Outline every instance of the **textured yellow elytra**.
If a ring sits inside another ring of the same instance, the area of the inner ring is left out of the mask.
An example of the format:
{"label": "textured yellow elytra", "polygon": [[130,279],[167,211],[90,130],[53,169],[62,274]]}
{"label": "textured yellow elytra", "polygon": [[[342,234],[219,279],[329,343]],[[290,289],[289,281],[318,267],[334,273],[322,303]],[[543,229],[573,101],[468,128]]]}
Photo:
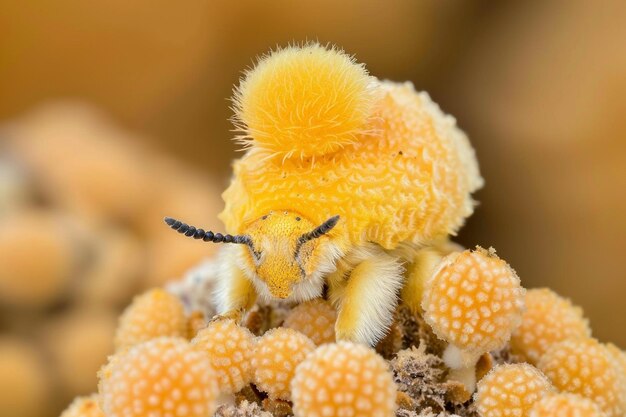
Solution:
{"label": "textured yellow elytra", "polygon": [[[343,219],[330,235],[343,235],[350,245],[373,242],[390,249],[405,241],[421,243],[456,233],[474,206],[470,194],[482,185],[474,153],[464,133],[457,127],[453,118],[444,114],[426,93],[417,93],[410,83],[398,84],[367,77],[362,67],[338,50],[309,45],[302,48],[293,47],[275,53],[263,59],[256,68],[248,72],[235,97],[238,117],[251,139],[247,153],[234,164],[234,176],[230,186],[223,195],[226,205],[220,216],[230,233],[242,233],[251,222],[273,210],[289,210],[300,214],[316,225],[337,214]],[[319,108],[329,108],[332,113],[321,113]]]}

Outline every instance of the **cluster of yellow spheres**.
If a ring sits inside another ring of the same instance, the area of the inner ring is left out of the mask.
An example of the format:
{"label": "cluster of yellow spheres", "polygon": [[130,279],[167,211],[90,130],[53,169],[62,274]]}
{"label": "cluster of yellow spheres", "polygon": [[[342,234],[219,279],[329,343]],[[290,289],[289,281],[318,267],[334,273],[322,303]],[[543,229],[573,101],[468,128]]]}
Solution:
{"label": "cluster of yellow spheres", "polygon": [[[388,364],[371,348],[346,342],[334,343],[328,332],[333,329],[336,313],[327,301],[316,299],[291,309],[282,327],[272,329],[258,337],[231,319],[218,319],[207,322],[193,336],[185,332],[190,323],[199,321],[197,314],[184,312],[182,301],[161,289],[153,289],[136,297],[120,318],[116,334],[117,350],[99,372],[99,393],[89,396],[77,397],[63,413],[63,417],[136,417],[149,415],[203,417],[212,416],[222,399],[239,392],[252,384],[271,400],[292,402],[296,415],[305,417],[343,415],[392,417],[395,409],[396,388]],[[317,393],[315,401],[311,402],[311,395],[323,389],[326,394],[323,402]],[[308,337],[314,337],[320,348]],[[334,378],[325,378],[332,373]]]}
{"label": "cluster of yellow spheres", "polygon": [[[324,299],[316,299],[291,308],[280,328],[270,329],[258,337],[232,319],[220,318],[207,322],[194,314],[185,313],[181,300],[161,289],[155,289],[138,296],[121,317],[117,333],[118,351],[100,371],[100,390],[97,395],[77,398],[64,413],[63,417],[132,417],[145,415],[210,416],[218,407],[220,400],[253,386],[270,400],[289,403],[297,417],[332,416],[392,417],[397,409],[398,386],[388,363],[370,347],[343,341],[335,342],[332,331],[336,316],[334,308]],[[524,343],[511,344],[522,358],[532,358],[537,349],[545,350],[537,362],[498,364],[478,380],[473,400],[480,417],[503,417],[511,415],[522,417],[619,417],[626,411],[626,354],[613,345],[604,345],[589,336],[589,326],[580,309],[549,290],[530,290],[525,295],[513,270],[492,252],[479,249],[457,253],[444,259],[425,287],[424,315],[438,331],[461,346],[460,360],[505,344],[511,335]],[[482,331],[480,338],[463,338],[453,320],[465,320]],[[546,310],[571,318],[558,329],[548,326],[555,318],[540,316]],[[197,333],[188,334],[189,321],[203,324]],[[458,375],[452,362],[448,378],[455,379]],[[521,310],[519,299],[534,299]],[[449,327],[441,319],[450,313]],[[474,363],[462,365],[475,372]],[[447,349],[443,353],[444,364],[449,358]],[[474,317],[471,309],[477,309],[480,314]],[[446,308],[436,297],[446,300]],[[550,410],[559,410],[557,414],[549,414]]]}
{"label": "cluster of yellow spheres", "polygon": [[[180,297],[157,287],[137,296],[120,318],[115,337],[116,352],[99,371],[99,392],[93,396],[76,398],[62,417],[202,417],[239,415],[252,416],[250,402],[265,416],[276,410],[297,417],[394,417],[400,407],[407,416],[425,415],[411,396],[415,394],[394,366],[377,353],[376,348],[350,340],[336,329],[342,301],[313,298],[296,306],[285,304],[262,305],[239,322],[228,314],[211,318],[198,311],[187,311]],[[405,372],[417,381],[437,366],[442,380],[436,390],[421,390],[433,396],[444,386],[462,393],[463,401],[454,403],[454,407],[471,407],[481,417],[619,417],[626,415],[626,354],[614,345],[605,345],[592,338],[590,326],[581,309],[548,289],[525,290],[516,272],[491,249],[465,250],[451,247],[450,251],[430,255],[425,279],[407,286],[418,291],[407,306],[419,328],[404,326],[400,319],[391,324],[395,333],[381,323],[379,331],[401,339],[393,353],[408,349],[417,357],[430,349],[432,369]],[[370,119],[372,111],[382,115],[398,110],[384,100],[376,101],[373,78],[351,58],[336,50],[312,44],[278,51],[274,60],[265,57],[236,90],[235,107],[248,146],[258,147],[234,167],[239,179],[225,194],[227,209],[224,219],[230,229],[281,197],[268,192],[264,184],[268,178],[289,190],[304,180],[296,175],[286,179],[282,168],[273,170],[262,164],[269,158],[273,164],[310,164],[311,173],[324,164],[334,169],[340,162],[343,170],[334,174],[349,175],[356,158],[378,158],[380,151],[364,139],[373,134],[361,127],[376,127],[376,118]],[[442,187],[411,198],[432,202],[430,211],[441,213],[431,224],[413,223],[420,217],[410,201],[398,197],[410,207],[400,213],[391,205],[380,212],[395,225],[391,230],[370,222],[375,200],[368,197],[351,219],[349,209],[345,211],[352,243],[365,239],[390,250],[398,243],[455,232],[473,206],[467,192],[455,196],[452,190],[474,190],[482,183],[466,137],[454,127],[448,142],[467,151],[451,163],[456,174],[447,177],[443,165],[431,164],[433,178],[443,179]],[[373,162],[362,163],[359,168],[372,181],[390,181],[401,191],[406,185],[403,159],[415,157],[409,149],[398,149],[389,172],[372,173]],[[302,93],[311,78],[311,70],[342,99],[333,104],[321,99],[309,102],[316,89]],[[412,88],[383,82],[377,86],[388,95],[419,102],[418,108],[434,106],[425,95],[414,96]],[[433,334],[446,343],[443,349],[405,340],[407,331]],[[287,310],[284,322],[274,325],[260,315],[271,308]],[[340,186],[342,195],[333,202],[349,208],[354,191]],[[406,125],[405,130],[422,132],[425,139],[435,134],[438,126],[412,126]],[[404,144],[397,138],[385,134],[379,142],[390,149]],[[316,199],[307,209],[322,216],[326,202]],[[220,413],[222,408],[242,405],[249,408],[239,414]],[[446,149],[429,149],[428,140],[420,154],[443,155]],[[272,87],[286,80],[296,89],[285,91]],[[264,325],[244,327],[252,314]],[[363,233],[357,226],[364,222],[372,226]],[[450,411],[448,393],[442,415]],[[322,139],[323,146],[312,146],[314,138]],[[302,202],[302,196],[293,194],[292,200]],[[60,277],[69,266],[60,265]],[[304,117],[312,111],[317,117]],[[454,123],[446,118],[445,127]],[[316,180],[328,180],[322,174]]]}

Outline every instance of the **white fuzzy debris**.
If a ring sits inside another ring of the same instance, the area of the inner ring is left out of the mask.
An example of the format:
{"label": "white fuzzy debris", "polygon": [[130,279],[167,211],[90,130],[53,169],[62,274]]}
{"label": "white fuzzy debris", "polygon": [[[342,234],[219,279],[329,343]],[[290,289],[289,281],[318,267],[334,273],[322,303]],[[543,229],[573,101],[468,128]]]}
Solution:
{"label": "white fuzzy debris", "polygon": [[187,313],[198,311],[202,312],[206,318],[213,317],[216,313],[216,308],[213,297],[218,270],[217,260],[213,258],[205,260],[187,272],[182,279],[168,283],[166,287],[166,290],[180,298],[184,305]]}

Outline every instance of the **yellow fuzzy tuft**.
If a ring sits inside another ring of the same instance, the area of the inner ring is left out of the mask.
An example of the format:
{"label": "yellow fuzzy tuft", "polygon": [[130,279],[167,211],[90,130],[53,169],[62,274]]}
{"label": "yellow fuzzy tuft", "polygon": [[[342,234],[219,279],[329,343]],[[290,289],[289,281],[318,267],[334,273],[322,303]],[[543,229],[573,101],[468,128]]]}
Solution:
{"label": "yellow fuzzy tuft", "polygon": [[335,236],[345,236],[352,245],[373,242],[391,250],[404,241],[420,244],[455,233],[472,212],[474,205],[470,194],[483,185],[473,150],[466,136],[457,126],[453,118],[445,115],[426,93],[417,93],[411,83],[399,84],[382,81],[378,86],[376,109],[368,130],[375,133],[359,137],[357,142],[333,154],[311,159],[268,160],[266,155],[253,149],[234,163],[234,176],[229,188],[223,194],[226,205],[220,216],[229,233],[244,233],[247,225],[273,210],[293,210],[314,224],[320,224],[333,215],[341,215],[341,220],[331,233]]}
{"label": "yellow fuzzy tuft", "polygon": [[282,49],[262,58],[255,67],[247,73],[234,93],[235,121],[244,133],[243,140],[281,158],[298,157],[314,157],[332,153],[356,141],[358,136],[363,134],[375,100],[371,88],[372,79],[362,65],[355,63],[354,59],[336,48],[327,48],[318,44],[309,44],[302,46],[292,46]]}

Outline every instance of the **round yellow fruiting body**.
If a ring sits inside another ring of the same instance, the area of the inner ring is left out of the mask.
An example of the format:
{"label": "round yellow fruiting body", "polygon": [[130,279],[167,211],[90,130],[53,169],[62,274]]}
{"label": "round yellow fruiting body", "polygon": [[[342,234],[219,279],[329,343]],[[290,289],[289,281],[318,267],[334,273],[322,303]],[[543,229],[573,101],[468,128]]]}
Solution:
{"label": "round yellow fruiting body", "polygon": [[216,407],[216,398],[219,394],[217,379],[208,354],[192,346],[185,339],[164,337],[151,340],[132,347],[111,357],[110,361],[99,373],[100,378],[99,391],[102,409],[107,416],[142,417],[153,415],[169,415],[173,417],[204,417],[212,415]]}
{"label": "round yellow fruiting body", "polygon": [[390,417],[395,415],[397,389],[387,363],[374,350],[363,345],[346,342],[340,342],[336,344],[327,344],[320,347],[296,368],[296,375],[292,382],[293,409],[297,417],[322,417],[341,416],[368,417]]}
{"label": "round yellow fruiting body", "polygon": [[330,303],[322,299],[316,299],[311,301],[300,304],[291,310],[284,321],[283,327],[290,328],[299,332],[310,338],[316,345],[335,342],[335,324],[337,317],[337,312]]}
{"label": "round yellow fruiting body", "polygon": [[372,81],[363,65],[357,64],[353,58],[335,48],[328,49],[318,44],[308,44],[301,47],[293,46],[278,50],[260,59],[254,69],[248,72],[235,92],[234,101],[236,112],[236,121],[245,133],[245,138],[253,140],[255,145],[281,158],[288,156],[303,157],[320,156],[334,152],[358,140],[358,136],[363,133],[374,103]]}
{"label": "round yellow fruiting body", "polygon": [[188,329],[183,305],[178,298],[162,289],[158,288],[137,296],[122,314],[115,337],[115,346],[117,351],[148,340],[163,336],[180,337],[186,337]]}
{"label": "round yellow fruiting body", "polygon": [[94,395],[75,398],[73,402],[62,413],[60,417],[105,417],[98,403],[98,396],[94,394]]}
{"label": "round yellow fruiting body", "polygon": [[249,330],[236,324],[233,320],[219,320],[211,322],[206,328],[199,331],[191,343],[209,354],[212,366],[218,379],[220,391],[224,393],[235,393],[251,382],[254,374],[252,360],[255,342],[255,337]]}
{"label": "round yellow fruiting body", "polygon": [[512,332],[520,324],[524,305],[524,290],[516,273],[507,263],[496,256],[494,252],[478,248],[477,250],[451,254],[443,260],[441,266],[427,282],[422,303],[425,319],[439,337],[447,341],[475,358],[484,353],[501,348],[509,339]]}
{"label": "round yellow fruiting body", "polygon": [[574,394],[564,393],[560,393],[546,396],[534,404],[530,411],[529,417],[605,417],[605,415],[599,407],[594,402],[587,398]]}
{"label": "round yellow fruiting body", "polygon": [[[355,245],[373,241],[387,249],[395,248],[400,242],[420,243],[455,233],[472,212],[474,204],[469,194],[482,185],[474,153],[464,133],[456,127],[454,119],[444,114],[426,93],[417,93],[411,84],[399,84],[371,79],[376,98],[371,114],[359,130],[367,133],[359,133],[329,154],[327,136],[320,138],[316,126],[309,126],[308,120],[315,120],[317,113],[298,115],[298,111],[308,111],[333,96],[332,103],[354,102],[351,106],[360,106],[359,99],[369,107],[369,93],[363,97],[353,94],[354,87],[335,88],[337,80],[345,81],[337,74],[329,79],[323,69],[328,62],[339,60],[342,69],[331,72],[362,74],[362,69],[336,50],[324,50],[315,45],[312,55],[307,48],[290,48],[287,53],[273,54],[263,60],[259,67],[249,72],[237,96],[240,118],[245,122],[244,114],[253,111],[257,114],[273,113],[278,104],[288,117],[272,117],[263,128],[298,133],[282,149],[267,149],[272,138],[260,144],[253,130],[248,152],[234,164],[234,178],[223,195],[226,205],[220,217],[229,233],[244,233],[247,225],[273,210],[290,210],[298,213],[313,224],[320,224],[332,216],[340,214],[341,220],[328,236],[343,236],[345,243]],[[247,102],[249,83],[259,84],[261,77],[268,97],[290,97],[293,85],[269,76],[267,69],[280,64],[283,78],[298,77],[298,92],[293,93],[295,98],[308,101],[289,108],[281,103],[252,100]],[[335,119],[323,121],[338,129],[344,129],[345,123],[353,119],[355,112],[331,105],[333,111],[342,110]],[[305,71],[299,62],[312,60]],[[295,129],[292,124],[291,117],[299,123]],[[282,157],[272,157],[282,151]]]}
{"label": "round yellow fruiting body", "polygon": [[77,266],[77,253],[69,229],[59,217],[48,212],[38,211],[28,211],[5,216],[0,223],[0,303],[23,308],[35,308],[44,307],[58,300],[68,288]]}
{"label": "round yellow fruiting body", "polygon": [[271,399],[291,400],[290,384],[294,376],[296,367],[316,348],[312,341],[302,334],[291,329],[281,328],[276,328],[265,333],[257,342],[254,352],[253,360],[254,376],[254,383],[261,390],[267,393]]}
{"label": "round yellow fruiting body", "polygon": [[50,406],[51,382],[43,361],[37,351],[29,344],[19,339],[3,335],[0,339],[0,415],[5,416],[34,417],[41,417],[46,415],[46,408]]}
{"label": "round yellow fruiting body", "polygon": [[585,319],[581,308],[573,305],[570,301],[546,288],[528,290],[525,297],[525,303],[526,309],[522,317],[522,323],[514,332],[511,338],[511,347],[514,353],[522,356],[531,363],[536,364],[543,354],[553,345],[569,338],[589,337],[591,333],[587,319]]}
{"label": "round yellow fruiting body", "polygon": [[583,338],[581,339],[569,339],[551,347],[539,361],[538,366],[550,379],[558,390],[581,395],[594,401],[608,417],[620,417],[626,414],[626,376],[622,372],[617,361],[606,346],[591,338]]}
{"label": "round yellow fruiting body", "polygon": [[618,362],[623,374],[624,374],[626,378],[626,352],[618,348],[618,347],[611,343],[610,343],[606,345],[607,349],[612,353],[614,357],[617,361]]}
{"label": "round yellow fruiting body", "polygon": [[11,134],[15,139],[12,144],[17,154],[23,160],[39,181],[43,192],[54,204],[91,221],[106,223],[106,219],[127,219],[131,216],[140,215],[157,187],[151,187],[151,173],[146,168],[145,152],[135,146],[138,139],[112,125],[102,114],[87,106],[64,103],[43,106],[29,114],[23,121],[12,127]]}
{"label": "round yellow fruiting body", "polygon": [[475,398],[477,408],[481,417],[503,417],[507,416],[528,417],[530,409],[535,403],[546,395],[554,391],[552,385],[546,376],[533,366],[525,363],[518,364],[506,364],[497,366],[478,382]]}
{"label": "round yellow fruiting body", "polygon": [[96,373],[114,349],[113,338],[115,332],[116,320],[115,314],[107,310],[92,309],[84,307],[75,309],[53,320],[46,325],[43,332],[44,345],[49,356],[50,362],[55,372],[55,383],[67,396],[84,395],[88,394],[96,390],[97,380]]}
{"label": "round yellow fruiting body", "polygon": [[145,272],[144,243],[131,233],[121,230],[114,230],[103,233],[99,233],[92,260],[78,283],[77,297],[87,304],[92,305],[117,306],[126,304],[137,291],[139,279]]}

